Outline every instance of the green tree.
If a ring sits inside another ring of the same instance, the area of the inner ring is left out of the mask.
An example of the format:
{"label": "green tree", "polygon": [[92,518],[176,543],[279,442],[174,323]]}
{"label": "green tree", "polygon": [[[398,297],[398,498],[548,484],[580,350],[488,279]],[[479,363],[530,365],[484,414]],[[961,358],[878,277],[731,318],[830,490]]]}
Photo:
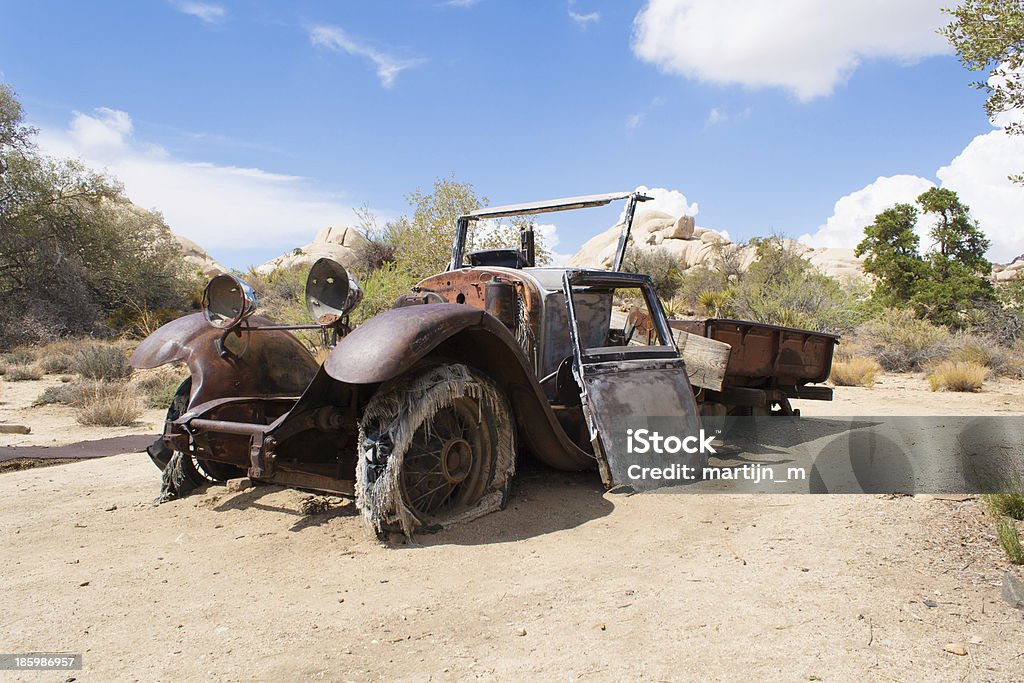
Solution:
{"label": "green tree", "polygon": [[922,213],[936,218],[929,234],[933,244],[923,258],[919,252],[919,239],[915,230],[919,216],[918,208],[908,204],[899,204],[877,215],[873,224],[865,228],[865,239],[857,246],[856,255],[865,256],[864,269],[878,278],[873,297],[880,305],[896,307],[910,305],[921,315],[936,323],[959,327],[966,325],[967,312],[996,300],[992,283],[985,276],[991,272],[991,263],[984,257],[990,243],[956,193],[947,189],[933,188],[921,194],[916,201]]}
{"label": "green tree", "polygon": [[[984,107],[990,118],[1010,111],[1024,111],[1024,5],[1020,0],[965,0],[959,7],[945,10],[954,20],[941,31],[954,48],[965,67],[972,71],[989,70],[987,80],[973,83],[974,87],[983,90],[988,96]],[[1010,124],[1006,129],[1009,134],[1024,134],[1024,125],[1018,121]],[[1010,177],[1017,182],[1024,182],[1024,176],[1019,175]]]}
{"label": "green tree", "polygon": [[35,131],[24,125],[22,108],[10,87],[1,85],[0,94],[0,246],[0,345],[37,340],[64,335],[105,332],[108,321],[130,322],[131,312],[151,314],[183,305],[190,283],[180,267],[180,249],[160,215],[134,207],[125,197],[119,183],[76,162],[52,159],[39,154],[32,141]]}
{"label": "green tree", "polygon": [[865,238],[856,246],[855,255],[859,257],[864,256],[864,270],[877,278],[881,286],[875,287],[875,298],[885,306],[903,305],[913,297],[918,282],[925,274],[928,266],[919,253],[919,238],[915,231],[918,215],[917,209],[909,204],[898,204],[877,215],[873,223],[865,228]]}

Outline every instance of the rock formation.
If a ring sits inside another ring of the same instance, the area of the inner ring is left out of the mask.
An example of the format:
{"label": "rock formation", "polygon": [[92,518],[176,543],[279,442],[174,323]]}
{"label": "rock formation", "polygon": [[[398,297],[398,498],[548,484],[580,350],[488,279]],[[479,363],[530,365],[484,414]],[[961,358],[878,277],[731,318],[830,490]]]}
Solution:
{"label": "rock formation", "polygon": [[[735,245],[721,233],[704,227],[696,227],[692,216],[675,217],[659,211],[639,210],[635,217],[632,232],[633,246],[642,249],[663,248],[677,258],[683,270],[702,265],[711,267],[722,252],[734,249],[738,250],[740,267],[745,270],[755,258],[755,249],[749,246]],[[833,248],[813,248],[787,239],[786,244],[795,249],[821,271],[838,279],[862,276],[861,260],[855,257],[853,249]],[[567,264],[571,267],[610,268],[622,227],[616,225],[587,241],[580,250]]]}
{"label": "rock formation", "polygon": [[357,249],[368,242],[357,229],[346,227],[326,227],[319,231],[312,242],[258,266],[256,270],[262,273],[268,273],[278,268],[288,268],[311,265],[321,257],[329,257],[339,262],[347,268],[353,268],[357,259]]}
{"label": "rock formation", "polygon": [[193,241],[183,236],[171,233],[180,246],[183,253],[183,257],[188,267],[197,271],[205,278],[210,278],[216,275],[227,272],[227,269],[218,262],[212,258],[209,254]]}

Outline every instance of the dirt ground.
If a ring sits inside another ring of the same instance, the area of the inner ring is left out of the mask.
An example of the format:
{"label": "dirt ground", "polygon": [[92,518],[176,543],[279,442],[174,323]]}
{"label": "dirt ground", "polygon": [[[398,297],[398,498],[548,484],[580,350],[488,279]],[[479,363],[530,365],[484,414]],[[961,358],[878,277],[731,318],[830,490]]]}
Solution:
{"label": "dirt ground", "polygon": [[[605,493],[595,475],[554,473],[533,466],[517,475],[508,509],[438,535],[422,537],[417,546],[384,547],[371,540],[349,503],[338,500],[327,513],[302,514],[303,492],[264,486],[237,494],[220,487],[157,508],[150,505],[158,489],[158,473],[143,454],[125,455],[0,474],[0,589],[6,598],[0,628],[0,651],[83,652],[82,672],[0,673],[3,680],[47,681],[166,680],[642,680],[1024,681],[1024,613],[1001,600],[1000,585],[1008,565],[979,502],[935,497],[683,494],[618,496]],[[1001,382],[976,395],[931,393],[922,377],[900,376],[871,389],[839,389],[834,404],[804,402],[806,415],[1024,414],[1024,382]],[[0,435],[0,446],[57,444],[157,430],[160,411],[148,412],[138,428],[84,430],[66,407],[27,408],[44,383],[3,383],[0,422],[31,424],[32,435]]]}

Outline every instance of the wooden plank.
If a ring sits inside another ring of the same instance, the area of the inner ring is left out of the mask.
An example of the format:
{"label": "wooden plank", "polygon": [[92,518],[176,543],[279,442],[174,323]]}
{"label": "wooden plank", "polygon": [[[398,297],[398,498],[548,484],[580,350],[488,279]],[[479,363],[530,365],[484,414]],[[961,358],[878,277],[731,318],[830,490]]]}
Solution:
{"label": "wooden plank", "polygon": [[721,392],[731,352],[731,345],[683,331],[674,329],[673,333],[676,343],[685,362],[691,385]]}

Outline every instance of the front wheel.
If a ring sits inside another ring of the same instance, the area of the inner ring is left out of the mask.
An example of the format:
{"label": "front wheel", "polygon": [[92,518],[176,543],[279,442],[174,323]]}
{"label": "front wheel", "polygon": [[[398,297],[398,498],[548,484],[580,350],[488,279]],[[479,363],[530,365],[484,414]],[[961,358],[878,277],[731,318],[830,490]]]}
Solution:
{"label": "front wheel", "polygon": [[381,538],[388,532],[400,532],[410,539],[416,530],[433,531],[503,508],[515,463],[515,436],[511,410],[505,396],[493,381],[478,371],[461,364],[435,365],[423,366],[382,386],[369,402],[360,423],[359,448],[356,482],[357,505],[366,521]]}
{"label": "front wheel", "polygon": [[[236,477],[244,476],[244,471],[231,465],[197,458],[193,454],[173,451],[164,444],[162,440],[158,440],[146,450],[152,461],[163,472],[160,498],[156,502],[165,502],[185,495],[196,488],[212,483],[217,483]],[[187,410],[191,391],[191,377],[187,377],[179,386],[168,408],[166,422],[173,422]]]}

